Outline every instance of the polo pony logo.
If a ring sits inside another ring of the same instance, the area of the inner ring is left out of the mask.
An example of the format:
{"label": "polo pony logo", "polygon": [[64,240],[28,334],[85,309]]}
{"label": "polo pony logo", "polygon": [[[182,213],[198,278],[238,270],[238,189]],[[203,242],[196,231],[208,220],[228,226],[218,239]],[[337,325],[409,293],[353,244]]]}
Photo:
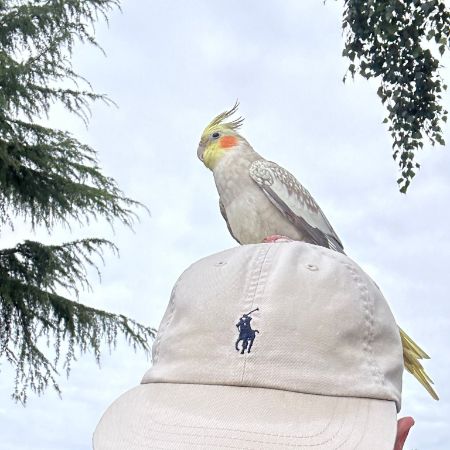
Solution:
{"label": "polo pony logo", "polygon": [[256,311],[259,311],[259,308],[257,308],[244,315],[243,314],[236,325],[239,331],[239,335],[235,345],[236,350],[239,351],[239,342],[243,341],[242,342],[242,347],[240,353],[243,355],[246,349],[248,354],[250,352],[257,333],[260,331],[252,329],[252,328],[250,323],[252,319],[251,314]]}

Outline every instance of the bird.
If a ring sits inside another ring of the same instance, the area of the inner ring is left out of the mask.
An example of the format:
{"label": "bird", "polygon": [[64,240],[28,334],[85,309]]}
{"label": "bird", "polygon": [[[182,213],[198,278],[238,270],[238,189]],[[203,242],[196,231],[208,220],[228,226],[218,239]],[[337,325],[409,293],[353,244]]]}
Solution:
{"label": "bird", "polygon": [[341,241],[315,200],[290,172],[273,162],[266,160],[253,149],[245,138],[238,133],[243,121],[242,117],[228,122],[224,121],[237,112],[238,102],[231,109],[216,116],[208,125],[202,134],[197,153],[199,158],[213,173],[219,196],[219,207],[232,237],[240,244],[259,243],[272,237],[286,236],[293,239],[323,246],[343,253],[344,249]]}
{"label": "bird", "polygon": [[[290,172],[274,162],[265,159],[253,149],[249,143],[239,132],[244,120],[242,117],[229,120],[238,110],[239,104],[237,100],[232,108],[217,115],[206,127],[201,136],[196,154],[206,167],[212,171],[219,196],[219,208],[232,237],[241,245],[265,242],[275,242],[279,239],[297,240],[325,247],[345,254],[343,245],[330,223],[310,193]],[[425,388],[434,399],[439,400],[432,386],[433,383],[420,363],[420,359],[429,359],[428,355],[399,327],[399,331],[402,343],[405,369],[411,373]]]}

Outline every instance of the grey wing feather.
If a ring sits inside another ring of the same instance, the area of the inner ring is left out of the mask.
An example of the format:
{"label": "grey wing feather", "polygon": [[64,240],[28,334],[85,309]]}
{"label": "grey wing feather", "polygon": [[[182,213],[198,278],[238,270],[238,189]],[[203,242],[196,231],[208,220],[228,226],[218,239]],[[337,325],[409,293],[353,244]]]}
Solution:
{"label": "grey wing feather", "polygon": [[219,205],[220,211],[226,223],[228,230],[231,235],[238,243],[242,245],[242,243],[237,239],[233,233],[227,218],[227,216],[225,208],[221,200],[219,198]]}
{"label": "grey wing feather", "polygon": [[339,252],[344,253],[342,244],[340,240],[327,219],[311,195],[298,181],[290,172],[275,163],[261,159],[253,162],[248,170],[251,177],[262,190],[268,198],[277,208],[291,223],[309,236],[312,242]]}

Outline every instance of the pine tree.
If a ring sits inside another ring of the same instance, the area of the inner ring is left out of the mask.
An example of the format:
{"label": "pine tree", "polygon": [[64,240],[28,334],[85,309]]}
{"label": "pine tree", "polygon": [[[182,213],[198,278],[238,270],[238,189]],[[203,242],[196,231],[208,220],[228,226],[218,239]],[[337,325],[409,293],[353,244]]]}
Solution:
{"label": "pine tree", "polygon": [[[87,120],[90,102],[98,100],[109,101],[106,97],[93,92],[88,82],[75,72],[71,64],[72,47],[79,41],[97,46],[93,28],[95,22],[119,5],[117,0],[38,0],[28,1],[0,0],[0,233],[5,226],[13,229],[15,220],[25,220],[33,228],[43,226],[51,231],[57,224],[85,223],[91,218],[102,218],[112,222],[117,219],[130,227],[136,217],[134,210],[140,203],[124,196],[114,180],[104,175],[98,165],[96,152],[73,137],[70,133],[39,124],[40,120],[48,115],[53,104],[60,103],[69,111]],[[155,330],[122,316],[91,308],[78,302],[79,290],[88,287],[87,269],[95,264],[94,257],[101,256],[105,246],[115,251],[115,245],[104,239],[89,238],[54,246],[26,240],[13,248],[0,249],[0,360],[7,361],[15,370],[14,398],[25,403],[29,390],[41,394],[50,385],[59,391],[57,380],[59,367],[63,365],[67,373],[77,353],[92,351],[99,362],[101,345],[115,346],[118,335],[123,335],[134,348],[140,348],[147,352]],[[78,87],[83,84],[87,87],[83,90]]]}
{"label": "pine tree", "polygon": [[415,160],[417,151],[423,147],[424,139],[428,138],[431,143],[445,145],[443,137],[442,126],[447,121],[448,113],[442,106],[442,94],[447,88],[440,73],[440,60],[449,46],[450,30],[450,9],[446,7],[444,0],[345,0],[343,25],[346,41],[343,55],[350,59],[349,71],[353,77],[356,72],[367,79],[376,77],[380,82],[378,93],[388,112],[384,122],[388,124],[393,142],[393,157],[399,164],[400,176],[397,182],[401,192],[405,194],[420,165]]}

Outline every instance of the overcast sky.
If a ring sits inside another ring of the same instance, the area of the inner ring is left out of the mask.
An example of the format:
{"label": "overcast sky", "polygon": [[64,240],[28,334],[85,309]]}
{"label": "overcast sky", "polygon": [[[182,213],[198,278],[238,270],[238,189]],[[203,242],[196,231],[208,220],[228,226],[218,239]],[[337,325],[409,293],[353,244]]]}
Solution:
{"label": "overcast sky", "polygon": [[[93,277],[94,292],[81,294],[83,303],[126,315],[157,328],[175,280],[188,265],[204,256],[235,245],[219,213],[212,174],[197,160],[196,151],[201,131],[215,115],[231,107],[238,97],[245,122],[241,132],[260,154],[288,168],[313,194],[342,240],[349,256],[358,262],[376,280],[388,300],[399,324],[433,357],[425,364],[442,399],[435,403],[412,377],[405,373],[402,415],[412,415],[416,420],[406,448],[422,450],[444,449],[450,441],[449,337],[450,194],[448,149],[424,150],[419,157],[422,168],[406,196],[399,194],[395,182],[397,176],[376,84],[360,81],[341,83],[347,63],[341,56],[343,43],[341,29],[342,2],[323,2],[316,0],[255,1],[152,1],[140,2],[123,1],[123,12],[112,13],[109,28],[101,24],[96,34],[108,57],[93,49],[79,46],[74,59],[76,69],[92,82],[96,91],[108,93],[120,108],[95,105],[89,128],[58,109],[51,119],[53,125],[67,129],[98,150],[104,172],[114,177],[126,194],[148,205],[152,217],[143,212],[134,233],[117,223],[115,233],[105,223],[32,236],[26,227],[2,234],[2,248],[26,238],[39,238],[46,242],[61,242],[79,237],[100,236],[113,239],[120,249],[120,259],[108,254],[101,284]],[[151,362],[122,343],[111,355],[105,350],[100,370],[91,355],[82,356],[73,366],[70,378],[61,377],[62,400],[50,389],[43,397],[30,396],[26,409],[12,402],[13,374],[3,363],[0,378],[0,449],[5,450],[83,450],[91,447],[91,435],[102,413],[117,396],[138,383]]]}

